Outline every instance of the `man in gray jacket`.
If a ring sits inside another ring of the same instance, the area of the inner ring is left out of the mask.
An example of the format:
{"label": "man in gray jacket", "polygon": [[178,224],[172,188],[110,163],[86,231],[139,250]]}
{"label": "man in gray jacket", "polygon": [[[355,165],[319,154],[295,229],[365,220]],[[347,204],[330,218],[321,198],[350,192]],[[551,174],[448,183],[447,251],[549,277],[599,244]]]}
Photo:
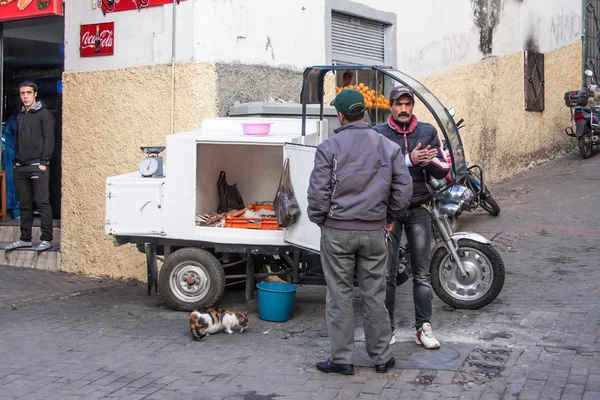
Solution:
{"label": "man in gray jacket", "polygon": [[332,353],[329,361],[317,363],[316,368],[324,373],[354,374],[352,359],[354,344],[354,328],[352,298],[354,274],[356,274],[364,306],[364,328],[367,353],[375,364],[376,372],[384,373],[395,364],[389,344],[391,333],[389,318],[384,302],[386,293],[385,279],[387,248],[384,227],[390,229],[394,219],[402,215],[408,207],[412,194],[412,180],[399,146],[376,132],[364,120],[365,104],[361,93],[352,89],[345,89],[339,93],[333,102],[341,125],[332,136],[318,146],[308,192],[308,214],[311,221],[321,227],[321,261],[327,285],[326,318]]}

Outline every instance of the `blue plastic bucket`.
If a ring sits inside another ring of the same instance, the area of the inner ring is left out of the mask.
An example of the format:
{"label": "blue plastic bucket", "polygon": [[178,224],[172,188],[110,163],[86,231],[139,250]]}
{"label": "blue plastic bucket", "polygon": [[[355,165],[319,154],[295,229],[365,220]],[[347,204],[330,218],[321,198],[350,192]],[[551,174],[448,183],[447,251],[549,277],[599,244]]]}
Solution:
{"label": "blue plastic bucket", "polygon": [[293,309],[297,288],[295,285],[281,282],[259,282],[256,286],[258,290],[258,300],[259,318],[263,320],[274,322],[284,322],[290,319]]}

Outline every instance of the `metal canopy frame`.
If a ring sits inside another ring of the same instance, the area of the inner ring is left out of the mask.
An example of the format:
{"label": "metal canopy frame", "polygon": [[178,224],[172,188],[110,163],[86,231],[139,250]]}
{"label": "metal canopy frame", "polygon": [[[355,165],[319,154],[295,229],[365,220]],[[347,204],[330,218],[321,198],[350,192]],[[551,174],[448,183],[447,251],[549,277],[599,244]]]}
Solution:
{"label": "metal canopy frame", "polygon": [[410,87],[414,92],[415,96],[423,103],[433,116],[441,130],[451,155],[452,165],[452,172],[455,179],[461,179],[467,172],[462,141],[454,119],[440,101],[422,84],[415,79],[391,67],[377,66],[350,66],[346,65],[340,66],[314,66],[306,68],[303,74],[303,81],[301,93],[302,115],[302,137],[306,132],[306,104],[320,104],[320,119],[323,121],[324,78],[328,72],[344,70],[376,71],[402,85]]}

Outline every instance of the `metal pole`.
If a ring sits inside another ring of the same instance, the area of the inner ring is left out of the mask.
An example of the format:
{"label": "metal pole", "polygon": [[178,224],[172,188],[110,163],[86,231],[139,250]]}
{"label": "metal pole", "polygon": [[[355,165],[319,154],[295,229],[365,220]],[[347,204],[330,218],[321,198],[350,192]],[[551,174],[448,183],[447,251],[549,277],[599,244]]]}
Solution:
{"label": "metal pole", "polygon": [[254,262],[252,253],[248,255],[246,266],[246,300],[249,301],[253,299],[254,295]]}
{"label": "metal pole", "polygon": [[175,73],[176,51],[176,25],[177,27],[176,18],[176,11],[178,0],[173,0],[173,6],[172,19],[173,17],[172,26],[172,70],[171,83],[172,87],[171,100],[171,133],[174,134],[175,132],[175,107],[174,109],[175,101]]}

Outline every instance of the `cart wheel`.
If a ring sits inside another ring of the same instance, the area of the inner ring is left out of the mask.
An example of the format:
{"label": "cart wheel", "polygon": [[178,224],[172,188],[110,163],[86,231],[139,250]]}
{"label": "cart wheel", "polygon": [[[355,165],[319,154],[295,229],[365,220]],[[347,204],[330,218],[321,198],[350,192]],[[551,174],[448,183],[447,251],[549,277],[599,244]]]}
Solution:
{"label": "cart wheel", "polygon": [[183,248],[169,255],[161,269],[159,283],[160,292],[168,303],[175,309],[186,311],[191,311],[197,308],[211,306],[222,296],[225,286],[225,276],[224,271],[217,258],[207,251],[196,248]]}

